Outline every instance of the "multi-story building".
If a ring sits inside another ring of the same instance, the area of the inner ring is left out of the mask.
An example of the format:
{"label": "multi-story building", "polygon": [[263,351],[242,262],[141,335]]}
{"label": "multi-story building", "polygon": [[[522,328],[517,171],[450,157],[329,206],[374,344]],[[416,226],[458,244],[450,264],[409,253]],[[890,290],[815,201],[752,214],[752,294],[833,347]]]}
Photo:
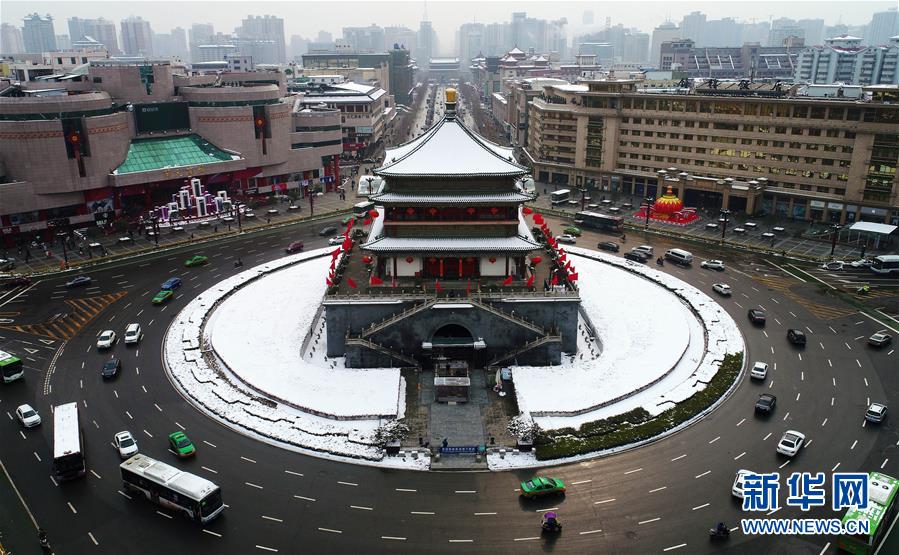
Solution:
{"label": "multi-story building", "polygon": [[21,29],[11,24],[4,23],[0,25],[0,54],[5,55],[13,55],[25,52],[24,42]]}
{"label": "multi-story building", "polygon": [[22,32],[25,52],[32,53],[38,53],[54,51],[58,49],[56,43],[56,37],[53,24],[53,19],[51,15],[42,16],[36,13],[32,13],[24,18],[24,24]]}
{"label": "multi-story building", "polygon": [[613,49],[613,63],[636,63],[645,64],[649,58],[649,35],[638,30],[626,28],[619,24],[597,32],[575,38],[574,44],[589,43],[609,43]]}
{"label": "multi-story building", "polygon": [[415,50],[414,55],[421,65],[421,67],[425,67],[429,60],[437,54],[437,35],[432,25],[432,21],[421,21],[417,37],[417,46]]}
{"label": "multi-story building", "polygon": [[528,117],[529,113],[528,106],[531,100],[540,96],[543,92],[543,87],[549,85],[560,86],[569,84],[566,80],[556,78],[538,77],[517,80],[510,84],[505,115],[494,112],[494,116],[504,124],[509,134],[513,145],[523,147],[527,145],[528,137]]}
{"label": "multi-story building", "polygon": [[257,63],[283,63],[287,61],[285,36],[284,31],[284,19],[270,15],[263,16],[249,16],[242,20],[242,24],[237,33],[241,38],[262,41],[273,41],[274,45],[269,54],[268,49],[253,54]]}
{"label": "multi-story building", "polygon": [[660,63],[661,47],[664,42],[671,42],[681,37],[681,29],[671,21],[667,21],[654,29],[652,35],[650,56],[649,61],[651,65],[656,66]]}
{"label": "multi-story building", "polygon": [[899,84],[899,36],[893,37],[886,45],[863,47],[861,38],[850,36],[842,36],[827,39],[824,46],[816,46],[803,49],[798,57],[795,74],[795,80],[815,84],[826,84],[839,83],[858,85]]}
{"label": "multi-story building", "polygon": [[383,88],[348,82],[336,84],[292,88],[303,94],[298,102],[305,106],[323,105],[339,111],[341,115],[342,147],[344,152],[367,155],[377,148],[384,135],[394,108],[391,104],[390,97]]}
{"label": "multi-story building", "polygon": [[899,224],[899,183],[895,180],[899,161],[899,104],[899,87],[882,85],[869,88],[867,102],[836,98],[808,98],[793,95],[792,89],[775,85],[729,83],[691,90],[689,94],[642,94],[634,81],[590,81],[578,86],[546,86],[542,95],[530,102],[528,146],[524,149],[539,182],[570,186],[596,186],[602,191],[642,196],[659,194],[660,176],[667,175],[664,185],[672,185],[687,205],[715,210],[725,208],[750,214],[762,212],[823,222],[846,222],[866,220]]}
{"label": "multi-story building", "polygon": [[894,7],[888,10],[874,13],[870,22],[867,27],[865,35],[865,45],[870,46],[875,46],[885,44],[893,37],[899,35],[899,9]]}
{"label": "multi-story building", "polygon": [[387,47],[385,36],[385,31],[382,27],[373,24],[367,27],[345,27],[342,29],[343,33],[343,37],[352,47],[356,52],[383,52]]}
{"label": "multi-story building", "polygon": [[189,54],[186,31],[180,27],[176,27],[169,33],[153,33],[153,44],[154,52],[156,57],[171,58],[187,60]]}
{"label": "multi-story building", "polygon": [[691,38],[661,43],[659,70],[665,71],[669,70],[681,72],[692,78],[722,78],[791,79],[797,67],[797,60],[803,47],[780,46],[776,47],[763,47],[757,44],[745,44],[741,47],[696,47]]}
{"label": "multi-story building", "polygon": [[415,57],[415,49],[417,45],[417,32],[404,26],[388,26],[384,28],[385,36],[385,44],[388,49],[392,48],[397,44],[402,49],[408,50],[413,58]]}
{"label": "multi-story building", "polygon": [[408,106],[412,105],[412,92],[415,83],[414,79],[415,67],[411,59],[409,51],[403,48],[396,48],[399,44],[395,44],[393,48],[388,51],[389,59],[388,64],[389,74],[388,93],[392,94],[396,103]]}
{"label": "multi-story building", "polygon": [[231,195],[339,184],[339,156],[341,152],[340,111],[309,109],[286,95],[281,72],[262,72],[177,75],[169,61],[131,62],[108,60],[91,62],[88,79],[79,83],[64,82],[0,86],[0,144],[0,239],[7,248],[45,231],[49,219],[64,219],[72,225],[90,225],[95,221],[109,221],[109,210],[118,218],[133,218],[166,201],[190,178],[199,178],[209,192],[227,189]]}
{"label": "multi-story building", "polygon": [[69,35],[63,34],[57,34],[56,37],[57,48],[62,51],[70,50],[72,46],[72,42],[69,37]]}
{"label": "multi-story building", "polygon": [[153,55],[152,32],[149,21],[147,21],[138,16],[131,16],[121,21],[121,26],[122,48],[126,56],[140,56],[149,57]]}
{"label": "multi-story building", "polygon": [[[416,67],[410,58],[408,50],[400,48],[378,53],[363,53],[352,51],[341,52],[332,49],[324,52],[309,53],[302,56],[303,67],[307,70],[322,70],[313,72],[303,72],[307,75],[340,74],[348,81],[354,81],[380,87],[395,97],[397,103],[409,104],[408,94],[412,87]],[[360,73],[362,69],[371,70]],[[359,80],[360,76],[364,76],[364,80]]]}
{"label": "multi-story building", "polygon": [[485,25],[481,23],[465,23],[458,28],[456,40],[460,60],[464,70],[467,69],[473,59],[483,53],[485,45]]}
{"label": "multi-story building", "polygon": [[96,60],[102,60],[108,58],[108,52],[101,46],[92,45],[75,50],[56,52],[46,52],[39,55],[33,55],[23,56],[19,59],[8,64],[9,76],[14,80],[24,82],[34,81],[42,77],[69,74],[81,66]]}
{"label": "multi-story building", "polygon": [[74,44],[86,37],[90,37],[104,46],[111,56],[117,56],[121,54],[118,43],[115,23],[104,18],[92,19],[86,19],[75,17],[68,18],[69,35],[73,44]]}

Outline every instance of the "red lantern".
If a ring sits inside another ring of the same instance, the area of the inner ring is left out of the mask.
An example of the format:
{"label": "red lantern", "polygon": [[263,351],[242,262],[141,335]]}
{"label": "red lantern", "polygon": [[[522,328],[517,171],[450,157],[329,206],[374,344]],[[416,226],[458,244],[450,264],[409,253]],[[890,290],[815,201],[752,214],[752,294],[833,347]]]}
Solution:
{"label": "red lantern", "polygon": [[430,257],[432,258],[429,258],[429,262],[432,263],[436,263],[437,261],[438,260],[434,257]]}
{"label": "red lantern", "polygon": [[264,126],[266,122],[265,121],[264,117],[259,117],[255,119],[255,125],[260,128]]}
{"label": "red lantern", "polygon": [[415,209],[411,207],[409,207],[406,209],[406,213],[411,216],[411,215],[415,214]]}
{"label": "red lantern", "polygon": [[76,132],[73,131],[68,137],[68,141],[74,145],[78,145],[76,144],[80,142],[80,135]]}
{"label": "red lantern", "polygon": [[539,225],[543,224],[544,220],[541,214],[537,213],[535,213],[533,218],[535,223]]}
{"label": "red lantern", "polygon": [[379,217],[379,214],[377,210],[373,209],[368,212],[369,216],[373,219],[375,219]]}
{"label": "red lantern", "polygon": [[491,207],[489,210],[492,215],[496,215],[499,211],[499,208],[495,207]]}
{"label": "red lantern", "polygon": [[406,263],[411,264],[414,260],[414,258],[410,256],[405,258]]}
{"label": "red lantern", "polygon": [[469,216],[471,216],[475,214],[476,213],[476,209],[473,207],[468,207],[466,211]]}
{"label": "red lantern", "polygon": [[368,255],[362,257],[362,261],[366,264],[370,264],[373,260],[374,259],[370,256],[366,256]]}
{"label": "red lantern", "polygon": [[533,211],[532,209],[528,207],[524,207],[522,210],[522,211],[524,215],[528,215],[533,213]]}
{"label": "red lantern", "polygon": [[438,213],[438,209],[433,207],[432,207],[428,209],[428,213],[433,217],[434,216]]}
{"label": "red lantern", "polygon": [[491,264],[495,263],[497,259],[495,257],[491,257],[488,259]]}
{"label": "red lantern", "polygon": [[531,262],[534,264],[538,264],[542,261],[542,257],[536,256],[534,257],[532,257]]}

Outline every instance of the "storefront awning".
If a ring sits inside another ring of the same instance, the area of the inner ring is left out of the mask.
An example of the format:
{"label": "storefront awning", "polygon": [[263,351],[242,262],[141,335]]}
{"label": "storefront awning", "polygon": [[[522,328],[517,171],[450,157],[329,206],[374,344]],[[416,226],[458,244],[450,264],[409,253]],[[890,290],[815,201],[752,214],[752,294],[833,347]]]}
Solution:
{"label": "storefront awning", "polygon": [[132,140],[125,161],[113,171],[113,175],[119,175],[196,166],[205,166],[242,159],[240,156],[232,154],[220,149],[196,134],[183,136],[136,139]]}
{"label": "storefront awning", "polygon": [[888,235],[894,232],[899,226],[865,221],[861,221],[853,224],[849,229],[852,231],[868,232],[883,235]]}

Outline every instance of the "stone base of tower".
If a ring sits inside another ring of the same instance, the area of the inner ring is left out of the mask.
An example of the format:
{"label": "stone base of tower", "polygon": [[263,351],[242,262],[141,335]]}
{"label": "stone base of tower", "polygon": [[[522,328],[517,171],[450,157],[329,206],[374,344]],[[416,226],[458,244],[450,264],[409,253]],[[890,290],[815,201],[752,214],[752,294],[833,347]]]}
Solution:
{"label": "stone base of tower", "polygon": [[345,366],[353,368],[378,367],[404,367],[431,368],[434,358],[465,359],[473,369],[515,364],[540,366],[561,364],[561,352],[572,353],[577,351],[578,309],[581,298],[574,292],[520,295],[495,293],[490,295],[459,297],[414,296],[410,297],[347,297],[332,295],[325,299],[328,357],[345,357]]}

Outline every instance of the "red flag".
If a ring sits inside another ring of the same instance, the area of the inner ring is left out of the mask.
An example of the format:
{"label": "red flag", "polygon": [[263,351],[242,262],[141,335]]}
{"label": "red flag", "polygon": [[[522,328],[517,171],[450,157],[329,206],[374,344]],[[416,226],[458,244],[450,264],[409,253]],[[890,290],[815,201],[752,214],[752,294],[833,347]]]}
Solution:
{"label": "red flag", "polygon": [[578,273],[570,273],[568,276],[568,280],[571,281],[576,281],[578,278]]}
{"label": "red flag", "polygon": [[326,285],[330,287],[331,285],[332,287],[332,281],[330,279],[326,278]]}
{"label": "red flag", "polygon": [[555,286],[556,285],[558,284],[558,276],[555,274],[554,274],[551,281],[551,285]]}
{"label": "red flag", "polygon": [[570,261],[567,261],[564,267],[565,269],[565,270],[569,271],[573,270],[573,268]]}
{"label": "red flag", "polygon": [[368,212],[369,216],[373,219],[375,219],[380,216],[379,215],[378,211],[374,209],[373,209]]}
{"label": "red flag", "polygon": [[534,222],[539,225],[544,223],[544,220],[541,214],[537,213],[535,213],[533,217]]}
{"label": "red flag", "polygon": [[437,292],[442,292],[443,290],[442,286],[440,285],[439,280],[435,280],[435,288]]}
{"label": "red flag", "polygon": [[381,285],[383,284],[383,280],[374,275],[372,275],[370,280],[370,284],[373,285]]}
{"label": "red flag", "polygon": [[343,240],[342,247],[343,249],[349,251],[352,246],[352,240],[347,237],[344,241]]}
{"label": "red flag", "polygon": [[532,274],[528,279],[526,284],[528,287],[532,287],[534,283],[535,276]]}
{"label": "red flag", "polygon": [[502,283],[502,285],[507,286],[512,284],[513,280],[513,276],[509,275]]}
{"label": "red flag", "polygon": [[331,252],[331,255],[334,260],[335,259],[339,256],[341,252],[341,248],[338,248]]}
{"label": "red flag", "polygon": [[363,225],[367,225],[371,224],[372,220],[371,218],[367,218],[363,221]]}
{"label": "red flag", "polygon": [[333,257],[330,265],[330,269],[334,271],[336,259],[334,258]]}
{"label": "red flag", "polygon": [[560,246],[557,250],[560,255],[564,255],[565,253],[564,249],[561,247]]}
{"label": "red flag", "polygon": [[352,278],[348,278],[347,280],[347,284],[352,288],[357,288],[357,284],[356,283]]}
{"label": "red flag", "polygon": [[349,229],[353,227],[355,223],[355,219],[353,218],[347,222],[347,228]]}
{"label": "red flag", "polygon": [[523,214],[528,215],[532,213],[533,213],[533,211],[532,209],[528,207],[524,207],[522,210]]}

